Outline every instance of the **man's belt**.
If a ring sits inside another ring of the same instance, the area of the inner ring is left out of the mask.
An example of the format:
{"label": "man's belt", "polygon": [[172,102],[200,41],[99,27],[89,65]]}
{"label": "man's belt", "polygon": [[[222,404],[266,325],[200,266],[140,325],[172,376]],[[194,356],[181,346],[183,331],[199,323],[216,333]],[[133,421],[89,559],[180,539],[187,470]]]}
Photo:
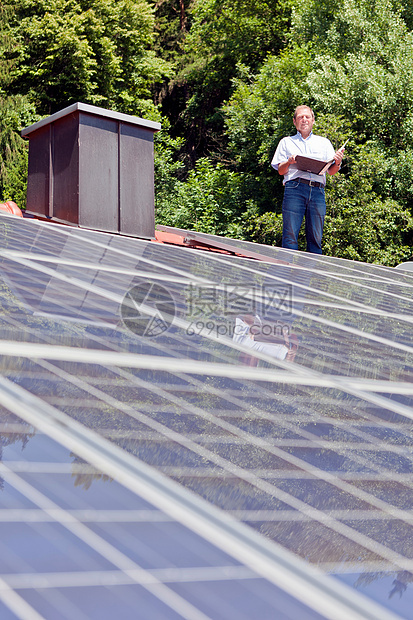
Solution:
{"label": "man's belt", "polygon": [[323,183],[306,179],[302,178],[297,178],[293,180],[295,180],[301,183],[308,185],[312,187],[323,187],[324,185]]}

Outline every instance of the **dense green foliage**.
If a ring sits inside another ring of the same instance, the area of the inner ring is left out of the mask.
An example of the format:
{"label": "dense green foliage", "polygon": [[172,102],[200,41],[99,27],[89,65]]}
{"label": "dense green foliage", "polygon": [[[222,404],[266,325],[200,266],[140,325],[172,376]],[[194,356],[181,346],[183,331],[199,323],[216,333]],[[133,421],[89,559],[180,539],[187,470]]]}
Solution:
{"label": "dense green foliage", "polygon": [[154,82],[161,82],[169,72],[169,68],[151,49],[154,36],[154,15],[146,0],[15,0],[10,14],[9,25],[15,44],[12,54],[13,64],[10,72],[9,89],[12,93],[28,94],[41,114],[49,114],[79,100],[132,113],[151,113],[151,88]]}
{"label": "dense green foliage", "polygon": [[156,204],[159,223],[279,245],[281,240],[282,180],[269,164],[280,137],[293,132],[292,113],[298,103],[309,103],[316,112],[315,131],[330,138],[336,148],[349,138],[341,174],[328,179],[324,253],[391,265],[410,259],[413,253],[413,148],[410,137],[413,126],[413,10],[393,0],[333,0],[325,5],[314,0],[96,0],[18,0],[0,3],[0,199],[13,198],[23,205],[27,162],[27,147],[19,136],[20,128],[77,100],[162,121],[163,130],[156,138]]}

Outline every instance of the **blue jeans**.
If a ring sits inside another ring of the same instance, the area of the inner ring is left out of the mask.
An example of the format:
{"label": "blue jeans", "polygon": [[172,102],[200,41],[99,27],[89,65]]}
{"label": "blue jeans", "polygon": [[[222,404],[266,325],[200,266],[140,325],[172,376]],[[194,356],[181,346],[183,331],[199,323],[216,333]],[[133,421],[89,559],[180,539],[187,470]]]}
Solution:
{"label": "blue jeans", "polygon": [[302,223],[305,216],[305,227],[307,246],[307,251],[313,253],[322,254],[322,250],[321,246],[324,222],[326,211],[325,193],[323,187],[314,187],[301,183],[294,179],[285,183],[284,196],[282,207],[283,225],[282,247],[290,249],[298,249],[298,236]]}

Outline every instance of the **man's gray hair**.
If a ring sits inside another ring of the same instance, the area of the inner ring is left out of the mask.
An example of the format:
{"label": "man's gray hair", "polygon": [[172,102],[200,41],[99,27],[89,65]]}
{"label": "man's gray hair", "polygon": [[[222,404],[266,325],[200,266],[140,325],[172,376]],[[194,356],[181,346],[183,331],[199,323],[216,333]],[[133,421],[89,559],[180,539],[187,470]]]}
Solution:
{"label": "man's gray hair", "polygon": [[294,113],[293,117],[295,121],[297,115],[297,111],[302,108],[306,108],[310,110],[312,115],[312,118],[315,119],[315,116],[313,111],[311,107],[307,105],[303,104],[296,107]]}

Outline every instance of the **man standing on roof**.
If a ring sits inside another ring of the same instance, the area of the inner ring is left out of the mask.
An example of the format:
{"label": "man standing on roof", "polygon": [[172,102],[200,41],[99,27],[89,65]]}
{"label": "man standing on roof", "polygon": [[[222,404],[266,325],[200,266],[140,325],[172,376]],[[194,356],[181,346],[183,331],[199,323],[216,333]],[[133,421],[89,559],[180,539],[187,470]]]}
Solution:
{"label": "man standing on roof", "polygon": [[284,191],[284,197],[282,206],[283,226],[282,247],[290,249],[298,249],[298,236],[304,216],[307,246],[307,251],[318,254],[322,254],[321,245],[326,208],[324,188],[326,180],[325,173],[321,175],[299,170],[295,162],[296,154],[324,161],[335,160],[327,171],[331,175],[336,174],[340,168],[344,149],[342,148],[335,152],[331,142],[326,138],[312,134],[312,128],[315,120],[313,111],[309,106],[301,105],[294,110],[293,122],[297,130],[295,135],[283,138],[278,145],[271,164],[283,177]]}

